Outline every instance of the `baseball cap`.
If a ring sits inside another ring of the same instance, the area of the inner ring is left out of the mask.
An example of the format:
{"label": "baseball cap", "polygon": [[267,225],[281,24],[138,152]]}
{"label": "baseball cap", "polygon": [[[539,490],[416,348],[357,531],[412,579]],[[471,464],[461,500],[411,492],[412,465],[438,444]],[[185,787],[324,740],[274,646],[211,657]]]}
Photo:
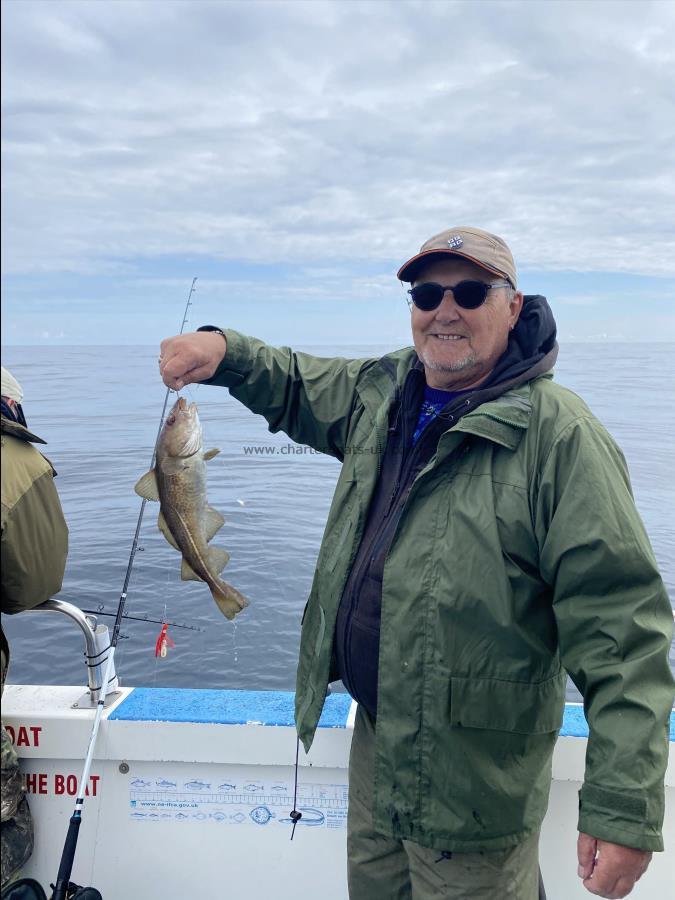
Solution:
{"label": "baseball cap", "polygon": [[517,282],[515,262],[508,246],[502,238],[478,228],[459,226],[444,231],[427,240],[416,255],[412,257],[399,269],[397,276],[401,281],[412,282],[423,264],[439,257],[447,255],[461,257],[473,262],[493,273],[507,279],[515,289]]}
{"label": "baseball cap", "polygon": [[5,367],[1,367],[1,381],[0,392],[3,396],[7,397],[17,403],[21,403],[23,396],[23,391],[19,383],[9,371]]}

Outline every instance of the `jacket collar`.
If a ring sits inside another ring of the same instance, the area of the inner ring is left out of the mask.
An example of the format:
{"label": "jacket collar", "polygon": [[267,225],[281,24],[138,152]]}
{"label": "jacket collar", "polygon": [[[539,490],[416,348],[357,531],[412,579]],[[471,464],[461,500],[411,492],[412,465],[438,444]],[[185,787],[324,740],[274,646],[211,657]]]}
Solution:
{"label": "jacket collar", "polygon": [[356,391],[368,411],[374,419],[382,405],[394,399],[401,390],[408,373],[418,359],[413,347],[409,347],[382,357],[374,362],[357,384]]}
{"label": "jacket collar", "polygon": [[512,450],[516,449],[531,420],[532,404],[530,397],[531,387],[529,382],[503,394],[495,400],[486,402],[462,417],[452,431],[475,435],[492,441]]}
{"label": "jacket collar", "polygon": [[[505,383],[484,393],[499,394],[493,399],[486,399],[476,408],[462,416],[456,425],[447,427],[449,431],[471,434],[491,440],[514,451],[529,425],[532,409],[530,384],[538,377],[553,377],[549,369],[554,363],[556,354],[550,352],[540,363],[513,380],[512,385]],[[408,371],[418,362],[414,348],[406,348],[376,361],[364,375],[357,387],[357,391],[366,409],[374,420],[380,420],[392,401],[400,391]]]}
{"label": "jacket collar", "polygon": [[46,444],[44,440],[33,433],[19,423],[11,420],[1,415],[1,428],[2,434],[9,434],[17,438],[26,442]]}

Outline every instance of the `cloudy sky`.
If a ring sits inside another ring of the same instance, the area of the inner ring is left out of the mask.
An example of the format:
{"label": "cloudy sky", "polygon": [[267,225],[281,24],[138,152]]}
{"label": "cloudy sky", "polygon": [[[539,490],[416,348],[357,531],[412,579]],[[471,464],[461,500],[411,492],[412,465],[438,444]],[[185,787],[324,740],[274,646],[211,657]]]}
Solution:
{"label": "cloudy sky", "polygon": [[277,343],[408,343],[409,319],[396,269],[427,237],[452,225],[473,224],[502,234],[514,250],[523,290],[548,295],[563,339],[675,340],[675,5],[668,2],[562,2],[463,0],[209,2],[173,0],[4,0],[2,7],[2,268],[4,344],[151,343],[177,331],[192,277],[199,276],[191,323],[228,325]]}

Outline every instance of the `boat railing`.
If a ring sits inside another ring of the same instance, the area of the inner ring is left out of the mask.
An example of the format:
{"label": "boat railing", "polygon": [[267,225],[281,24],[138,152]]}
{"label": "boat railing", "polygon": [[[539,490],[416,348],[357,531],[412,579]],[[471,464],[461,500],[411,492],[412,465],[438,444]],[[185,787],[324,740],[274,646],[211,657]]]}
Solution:
{"label": "boat railing", "polygon": [[[78,707],[94,707],[98,701],[110,648],[110,634],[108,626],[97,623],[96,616],[84,613],[80,608],[71,603],[57,599],[51,599],[27,611],[34,612],[55,612],[67,616],[77,624],[83,633],[85,642],[85,659],[87,670],[88,692],[73,706]],[[114,661],[106,695],[106,704],[118,693],[120,684],[115,668]]]}

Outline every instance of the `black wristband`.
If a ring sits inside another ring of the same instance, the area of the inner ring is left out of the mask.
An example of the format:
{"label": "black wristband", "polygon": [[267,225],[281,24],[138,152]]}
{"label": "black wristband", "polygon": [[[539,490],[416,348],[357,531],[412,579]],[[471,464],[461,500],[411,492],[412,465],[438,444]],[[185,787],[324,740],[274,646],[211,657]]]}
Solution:
{"label": "black wristband", "polygon": [[210,332],[219,334],[226,339],[226,336],[223,330],[216,326],[210,325],[200,326],[197,330],[199,332]]}

